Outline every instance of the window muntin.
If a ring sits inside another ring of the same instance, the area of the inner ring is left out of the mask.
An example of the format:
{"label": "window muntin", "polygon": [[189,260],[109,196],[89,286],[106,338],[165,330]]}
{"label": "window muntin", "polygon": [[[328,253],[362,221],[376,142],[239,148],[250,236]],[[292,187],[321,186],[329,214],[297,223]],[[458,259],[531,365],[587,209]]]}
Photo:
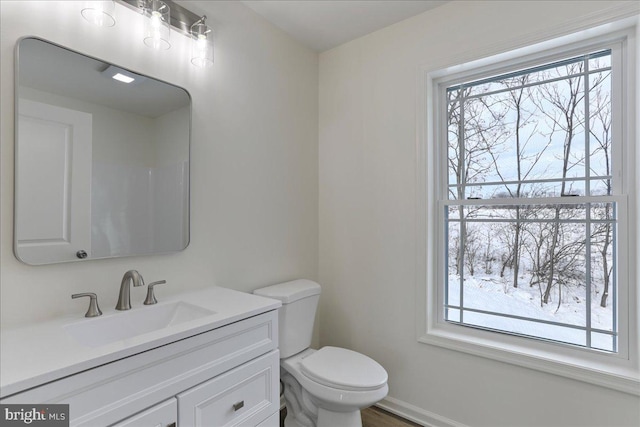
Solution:
{"label": "window muntin", "polygon": [[620,143],[613,138],[612,107],[612,49],[601,49],[557,61],[478,80],[450,83],[444,92],[446,103],[446,174],[448,179],[441,198],[443,224],[445,236],[444,319],[450,323],[614,352],[618,350],[617,268],[616,247],[619,209],[626,208],[625,200],[613,192],[618,185],[612,173],[613,156]]}

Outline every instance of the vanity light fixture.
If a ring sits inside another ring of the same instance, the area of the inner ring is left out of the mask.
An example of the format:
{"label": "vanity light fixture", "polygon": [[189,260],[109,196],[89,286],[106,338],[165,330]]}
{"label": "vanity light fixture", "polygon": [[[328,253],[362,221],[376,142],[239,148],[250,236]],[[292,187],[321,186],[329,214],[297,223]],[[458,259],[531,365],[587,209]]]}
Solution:
{"label": "vanity light fixture", "polygon": [[81,14],[84,18],[86,20],[98,26],[107,27],[111,27],[115,25],[115,4],[114,0],[108,0],[104,1],[98,0],[92,0],[88,1],[85,1]]}
{"label": "vanity light fixture", "polygon": [[[169,49],[171,45],[169,39],[172,28],[192,39],[191,60],[192,64],[199,67],[211,67],[214,61],[213,42],[213,29],[206,25],[206,16],[199,16],[172,0],[117,0],[121,4],[144,14],[144,42],[147,46],[157,49]],[[100,25],[111,26],[115,25],[114,4],[116,0],[104,1],[95,0],[87,2],[81,14],[89,21]],[[105,16],[102,21],[93,19],[93,16],[98,15],[98,11]],[[101,25],[97,22],[105,22]]]}
{"label": "vanity light fixture", "polygon": [[192,43],[192,52],[191,61],[193,65],[203,68],[210,67],[213,65],[213,30],[205,24],[206,16],[201,16],[203,17],[191,26],[191,34],[194,39]]}

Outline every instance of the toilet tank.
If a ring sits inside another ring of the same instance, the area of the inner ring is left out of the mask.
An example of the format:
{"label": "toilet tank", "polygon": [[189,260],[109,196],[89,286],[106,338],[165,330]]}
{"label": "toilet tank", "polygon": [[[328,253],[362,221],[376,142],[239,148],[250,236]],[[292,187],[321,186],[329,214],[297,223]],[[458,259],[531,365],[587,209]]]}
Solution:
{"label": "toilet tank", "polygon": [[319,284],[310,280],[300,279],[254,290],[254,294],[282,301],[282,306],[279,310],[279,343],[280,357],[284,359],[300,352],[310,347],[316,311],[321,289]]}

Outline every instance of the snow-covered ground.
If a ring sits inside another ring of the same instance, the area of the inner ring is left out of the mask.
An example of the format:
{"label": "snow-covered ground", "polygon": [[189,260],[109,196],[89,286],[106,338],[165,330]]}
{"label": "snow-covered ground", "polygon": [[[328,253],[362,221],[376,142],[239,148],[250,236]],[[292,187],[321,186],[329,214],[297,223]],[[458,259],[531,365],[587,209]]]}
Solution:
{"label": "snow-covered ground", "polygon": [[[557,289],[552,293],[550,303],[541,305],[540,289],[536,286],[532,287],[522,283],[529,283],[529,278],[525,275],[521,275],[519,288],[512,287],[512,277],[493,275],[476,274],[465,277],[463,297],[464,307],[498,313],[506,314],[583,327],[587,327],[587,301],[585,287],[575,288],[563,287],[562,301],[559,306]],[[464,323],[521,334],[540,337],[585,346],[587,342],[585,330],[480,313],[464,311]],[[591,299],[591,328],[612,331],[613,327],[613,305],[611,298],[606,308],[600,307],[600,297],[593,292]],[[449,278],[448,287],[448,302],[450,306],[460,306],[460,277],[452,274]],[[614,351],[614,341],[611,335],[591,332],[591,346],[603,350]],[[449,320],[459,321],[459,310],[449,309]]]}

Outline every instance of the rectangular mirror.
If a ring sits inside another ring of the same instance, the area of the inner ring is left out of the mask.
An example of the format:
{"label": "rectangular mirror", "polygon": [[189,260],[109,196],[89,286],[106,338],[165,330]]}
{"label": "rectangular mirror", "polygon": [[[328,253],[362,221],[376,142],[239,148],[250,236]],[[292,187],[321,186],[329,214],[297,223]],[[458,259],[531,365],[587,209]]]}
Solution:
{"label": "rectangular mirror", "polygon": [[18,42],[16,63],[15,148],[15,198],[14,251],[18,260],[34,265],[94,259],[175,252],[185,249],[189,241],[189,162],[191,99],[187,90],[36,38],[24,38]]}

